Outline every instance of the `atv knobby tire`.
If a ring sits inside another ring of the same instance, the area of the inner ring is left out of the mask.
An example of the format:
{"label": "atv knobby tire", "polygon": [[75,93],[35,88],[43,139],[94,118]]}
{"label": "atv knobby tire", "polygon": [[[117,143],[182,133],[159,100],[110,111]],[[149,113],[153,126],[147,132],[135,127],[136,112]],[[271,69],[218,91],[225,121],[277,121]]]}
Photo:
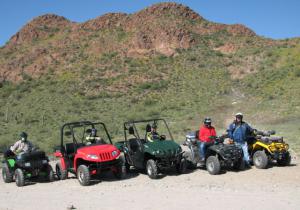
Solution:
{"label": "atv knobby tire", "polygon": [[187,167],[187,162],[185,158],[182,158],[178,164],[176,165],[176,169],[177,173],[181,174],[186,173]]}
{"label": "atv knobby tire", "polygon": [[16,185],[19,187],[21,187],[25,185],[25,179],[24,174],[22,170],[18,168],[18,169],[15,170],[15,177]]}
{"label": "atv knobby tire", "polygon": [[86,186],[90,184],[90,173],[88,167],[85,165],[80,165],[77,170],[77,178],[79,182],[82,186]]}
{"label": "atv knobby tire", "polygon": [[215,175],[220,173],[221,169],[221,167],[219,159],[215,156],[209,156],[206,161],[206,168],[208,172],[212,175]]}
{"label": "atv knobby tire", "polygon": [[13,181],[13,173],[11,173],[7,165],[8,164],[3,164],[2,171],[2,176],[3,180],[5,183],[9,183]]}
{"label": "atv knobby tire", "polygon": [[286,166],[290,165],[291,161],[291,156],[289,152],[287,152],[284,158],[280,160],[277,160],[277,164],[280,166]]}
{"label": "atv knobby tire", "polygon": [[265,152],[266,151],[260,150],[258,151],[256,151],[253,156],[253,162],[256,167],[260,169],[266,169],[268,165],[268,157]]}
{"label": "atv knobby tire", "polygon": [[59,161],[56,165],[56,174],[58,177],[58,179],[63,180],[67,179],[68,177],[68,171],[66,169],[62,169],[62,166],[60,162]]}
{"label": "atv knobby tire", "polygon": [[156,163],[153,159],[149,159],[146,164],[146,172],[148,176],[152,179],[156,179],[158,175],[158,169]]}

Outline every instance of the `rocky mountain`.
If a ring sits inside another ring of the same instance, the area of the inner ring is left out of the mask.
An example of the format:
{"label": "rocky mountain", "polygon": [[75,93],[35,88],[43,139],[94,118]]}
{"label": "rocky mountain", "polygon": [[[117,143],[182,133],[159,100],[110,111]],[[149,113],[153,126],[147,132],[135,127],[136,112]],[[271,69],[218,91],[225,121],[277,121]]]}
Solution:
{"label": "rocky mountain", "polygon": [[[254,43],[247,43],[247,38],[252,39],[256,39],[264,44],[272,44],[272,41],[258,38],[254,32],[241,24],[232,25],[228,25],[209,22],[189,8],[179,4],[173,3],[160,3],[133,14],[112,13],[101,16],[83,23],[78,23],[72,22],[63,17],[52,14],[48,14],[35,18],[27,24],[16,34],[12,37],[9,41],[1,50],[1,54],[5,58],[1,60],[0,75],[0,80],[4,81],[6,80],[15,82],[22,80],[22,75],[26,74],[32,77],[38,77],[43,74],[51,67],[56,71],[69,65],[67,61],[73,59],[73,55],[82,52],[89,57],[95,57],[105,53],[117,53],[124,57],[135,57],[148,56],[160,54],[168,56],[175,56],[177,49],[188,49],[204,42],[209,48],[221,51],[223,53],[233,53],[239,49],[254,45]],[[220,35],[218,40],[211,39],[210,36],[217,36]]]}

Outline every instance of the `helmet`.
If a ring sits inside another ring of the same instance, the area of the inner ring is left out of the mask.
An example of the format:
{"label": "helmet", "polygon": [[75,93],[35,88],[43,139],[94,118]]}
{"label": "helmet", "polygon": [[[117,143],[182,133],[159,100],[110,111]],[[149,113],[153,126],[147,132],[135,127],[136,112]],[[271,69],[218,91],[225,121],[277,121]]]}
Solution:
{"label": "helmet", "polygon": [[21,132],[20,137],[23,138],[27,138],[27,136],[28,136],[26,132]]}
{"label": "helmet", "polygon": [[237,117],[243,118],[243,114],[240,112],[239,112],[234,115]]}
{"label": "helmet", "polygon": [[204,124],[207,125],[211,125],[211,121],[212,123],[211,118],[207,117],[206,117],[204,120]]}
{"label": "helmet", "polygon": [[97,129],[93,128],[92,127],[91,134],[92,136],[96,136],[97,132]]}
{"label": "helmet", "polygon": [[151,126],[152,125],[148,124],[146,126],[146,132],[151,132]]}
{"label": "helmet", "polygon": [[27,140],[27,136],[28,136],[26,132],[21,132],[20,137],[21,138],[25,138],[23,139]]}

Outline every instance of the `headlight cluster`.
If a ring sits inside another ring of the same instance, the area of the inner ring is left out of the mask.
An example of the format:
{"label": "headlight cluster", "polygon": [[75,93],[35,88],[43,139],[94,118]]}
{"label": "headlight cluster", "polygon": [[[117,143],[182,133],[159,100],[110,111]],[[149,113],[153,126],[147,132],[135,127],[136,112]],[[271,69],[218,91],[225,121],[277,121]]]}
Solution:
{"label": "headlight cluster", "polygon": [[118,151],[116,150],[115,150],[111,153],[112,155],[112,157],[114,157],[118,155]]}
{"label": "headlight cluster", "polygon": [[99,159],[99,156],[98,156],[94,154],[88,154],[87,156],[88,158],[96,160]]}
{"label": "headlight cluster", "polygon": [[278,149],[274,146],[269,146],[269,148],[272,152],[277,150]]}

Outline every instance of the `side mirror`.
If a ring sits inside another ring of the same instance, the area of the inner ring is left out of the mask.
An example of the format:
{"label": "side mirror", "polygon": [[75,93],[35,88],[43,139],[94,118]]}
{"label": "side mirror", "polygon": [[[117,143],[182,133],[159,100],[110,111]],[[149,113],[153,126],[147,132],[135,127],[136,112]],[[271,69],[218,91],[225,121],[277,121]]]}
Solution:
{"label": "side mirror", "polygon": [[128,130],[130,135],[134,135],[134,129],[131,125]]}
{"label": "side mirror", "polygon": [[92,129],[91,130],[90,128],[86,130],[86,133],[91,133]]}
{"label": "side mirror", "polygon": [[71,131],[65,131],[64,134],[66,136],[71,136],[72,135]]}
{"label": "side mirror", "polygon": [[146,128],[146,132],[151,132],[151,125],[149,124],[147,124]]}

